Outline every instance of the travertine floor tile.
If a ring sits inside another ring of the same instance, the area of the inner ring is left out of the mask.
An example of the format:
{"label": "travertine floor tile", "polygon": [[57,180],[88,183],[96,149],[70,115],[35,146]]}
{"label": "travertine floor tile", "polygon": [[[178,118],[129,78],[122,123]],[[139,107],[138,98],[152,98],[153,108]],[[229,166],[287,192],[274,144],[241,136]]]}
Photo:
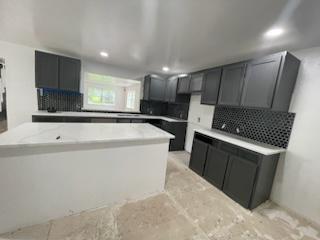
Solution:
{"label": "travertine floor tile", "polygon": [[229,198],[222,192],[188,169],[189,155],[185,152],[175,152],[169,154],[167,167],[165,193],[139,201],[128,203],[123,205],[89,211],[76,215],[55,220],[49,223],[25,228],[18,231],[0,236],[6,239],[37,240],[146,240],[209,240],[320,240],[320,227],[312,225],[305,220],[293,214],[270,202],[264,204],[252,211],[246,210]]}
{"label": "travertine floor tile", "polygon": [[167,240],[168,239],[207,239],[205,235],[198,231],[174,206],[169,198],[166,194],[162,194],[145,200],[127,204],[120,208],[117,218],[117,221],[119,232],[121,239],[125,240],[160,239]]}
{"label": "travertine floor tile", "polygon": [[27,240],[47,240],[50,229],[51,223],[47,223],[45,224],[35,225],[33,226],[24,228],[11,233],[4,234],[0,236],[0,240],[2,238],[6,239]]}
{"label": "travertine floor tile", "polygon": [[53,221],[49,237],[49,240],[69,240],[73,239],[80,240],[87,240],[118,239],[116,225],[114,221],[113,212],[112,208],[105,208],[92,211],[84,212],[78,215],[67,217]]}

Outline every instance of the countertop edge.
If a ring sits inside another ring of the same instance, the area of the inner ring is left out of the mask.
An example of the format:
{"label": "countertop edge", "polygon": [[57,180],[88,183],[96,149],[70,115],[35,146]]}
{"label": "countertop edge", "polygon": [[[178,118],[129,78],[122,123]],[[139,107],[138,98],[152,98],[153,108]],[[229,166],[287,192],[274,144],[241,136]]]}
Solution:
{"label": "countertop edge", "polygon": [[[245,140],[238,139],[236,138],[232,139],[232,136],[223,136],[223,133],[217,133],[210,130],[199,129],[195,129],[194,131],[207,136],[215,138],[220,140],[249,150],[264,155],[268,156],[269,155],[273,155],[281,153],[286,152],[286,149],[281,148],[275,149],[269,149],[266,147],[257,145],[253,144],[255,143],[245,142]],[[276,148],[278,147],[273,147]]]}
{"label": "countertop edge", "polygon": [[[188,120],[182,119],[177,119],[164,116],[151,115],[139,114],[140,116],[129,116],[129,112],[127,116],[118,116],[114,113],[109,113],[110,115],[111,116],[107,116],[108,113],[90,112],[73,112],[77,114],[76,115],[72,116],[72,112],[58,112],[54,113],[40,112],[36,112],[32,113],[32,116],[39,116],[56,117],[79,117],[83,118],[87,117],[102,118],[120,118],[124,119],[126,118],[145,119],[158,119],[170,122],[179,122],[183,123],[188,122]],[[80,113],[85,113],[82,115],[78,113]],[[95,114],[98,114],[95,116],[91,116]],[[87,114],[89,115],[84,115]]]}

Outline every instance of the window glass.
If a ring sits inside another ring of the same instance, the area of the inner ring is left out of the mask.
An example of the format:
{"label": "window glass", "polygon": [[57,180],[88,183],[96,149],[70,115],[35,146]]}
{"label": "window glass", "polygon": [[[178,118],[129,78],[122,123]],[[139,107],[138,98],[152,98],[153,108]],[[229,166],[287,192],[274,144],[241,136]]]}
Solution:
{"label": "window glass", "polygon": [[141,85],[140,81],[136,80],[126,79],[92,73],[85,73],[84,90],[84,109],[92,110],[129,111],[139,111],[140,105],[140,93]]}

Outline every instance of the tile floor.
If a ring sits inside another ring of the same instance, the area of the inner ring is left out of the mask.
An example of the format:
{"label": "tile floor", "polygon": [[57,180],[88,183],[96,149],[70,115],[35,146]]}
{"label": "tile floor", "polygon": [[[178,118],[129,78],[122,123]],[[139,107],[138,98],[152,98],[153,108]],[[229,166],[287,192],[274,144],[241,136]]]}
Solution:
{"label": "tile floor", "polygon": [[173,239],[178,240],[218,240],[253,239],[258,240],[262,239],[269,240],[320,240],[320,230],[318,226],[313,226],[302,219],[272,203],[268,202],[251,212],[241,207],[187,168],[189,156],[186,152],[169,153],[166,183],[166,191],[162,194],[135,202],[127,203],[123,205],[103,208],[51,221],[47,223],[21,229],[15,232],[2,235],[2,239],[39,240],[103,240],[107,239],[128,240],[142,240],[146,239],[165,240]]}

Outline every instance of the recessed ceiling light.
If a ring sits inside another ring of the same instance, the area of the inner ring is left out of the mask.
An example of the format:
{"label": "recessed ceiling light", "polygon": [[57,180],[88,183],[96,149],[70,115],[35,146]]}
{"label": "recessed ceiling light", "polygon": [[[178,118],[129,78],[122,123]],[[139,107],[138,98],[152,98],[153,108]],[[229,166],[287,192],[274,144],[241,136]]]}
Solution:
{"label": "recessed ceiling light", "polygon": [[170,70],[169,67],[165,66],[163,68],[162,66],[162,70],[165,72],[168,72]]}
{"label": "recessed ceiling light", "polygon": [[266,36],[264,37],[272,38],[277,37],[283,34],[284,32],[285,31],[281,28],[273,28],[269,30],[264,34]]}
{"label": "recessed ceiling light", "polygon": [[103,57],[108,57],[110,55],[106,52],[102,51],[101,53],[100,51],[100,55]]}
{"label": "recessed ceiling light", "polygon": [[177,76],[181,77],[185,77],[189,75],[187,74],[180,74]]}

